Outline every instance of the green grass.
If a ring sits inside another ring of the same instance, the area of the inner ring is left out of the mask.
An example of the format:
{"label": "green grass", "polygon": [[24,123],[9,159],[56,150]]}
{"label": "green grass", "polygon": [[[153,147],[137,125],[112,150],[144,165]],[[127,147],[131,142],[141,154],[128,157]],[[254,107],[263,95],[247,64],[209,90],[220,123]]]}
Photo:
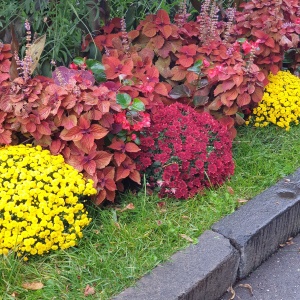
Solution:
{"label": "green grass", "polygon": [[[93,217],[93,221],[85,231],[84,237],[79,243],[78,247],[64,251],[57,251],[45,256],[31,259],[27,262],[17,259],[12,255],[0,258],[0,299],[86,299],[84,292],[86,285],[94,286],[96,293],[88,299],[109,299],[120,292],[158,264],[168,259],[174,252],[187,246],[190,242],[180,235],[185,235],[189,237],[196,243],[199,235],[222,217],[233,212],[240,205],[239,201],[244,199],[248,200],[283,177],[295,171],[300,164],[300,125],[287,132],[274,128],[254,129],[250,127],[240,127],[233,149],[236,166],[235,175],[223,186],[216,190],[210,190],[188,201],[162,200],[153,195],[149,196],[142,190],[134,195],[129,193],[122,195],[118,205],[108,207],[101,210],[90,207],[90,213]],[[44,285],[43,289],[36,291],[28,291],[22,287],[22,283],[41,281]],[[135,209],[121,211],[128,203],[133,203]],[[158,205],[158,202],[165,202],[165,205]],[[13,293],[18,296],[13,298]]]}

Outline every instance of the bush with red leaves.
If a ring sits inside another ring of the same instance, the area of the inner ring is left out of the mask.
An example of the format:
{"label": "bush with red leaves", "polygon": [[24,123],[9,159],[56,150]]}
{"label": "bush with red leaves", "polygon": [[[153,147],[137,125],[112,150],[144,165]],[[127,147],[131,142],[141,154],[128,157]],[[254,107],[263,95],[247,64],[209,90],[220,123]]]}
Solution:
{"label": "bush with red leaves", "polygon": [[181,199],[185,199],[191,197],[206,187],[220,185],[234,173],[234,165],[231,152],[232,142],[227,128],[206,112],[199,113],[187,105],[178,103],[165,107],[158,107],[152,110],[152,126],[146,129],[143,133],[140,146],[142,151],[130,154],[136,159],[137,169],[145,173],[149,186],[158,191],[160,196],[169,196]]}

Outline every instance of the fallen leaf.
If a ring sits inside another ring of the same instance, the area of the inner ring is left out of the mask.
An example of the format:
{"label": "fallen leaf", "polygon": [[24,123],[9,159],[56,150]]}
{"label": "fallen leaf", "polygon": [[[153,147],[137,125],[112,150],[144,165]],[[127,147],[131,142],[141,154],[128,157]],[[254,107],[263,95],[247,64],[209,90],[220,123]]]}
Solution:
{"label": "fallen leaf", "polygon": [[246,199],[238,199],[237,202],[240,203],[245,203],[249,201]]}
{"label": "fallen leaf", "polygon": [[292,180],[288,179],[285,179],[285,182],[290,182]]}
{"label": "fallen leaf", "polygon": [[39,282],[33,282],[29,283],[24,283],[23,282],[22,287],[28,290],[39,290],[43,288],[44,287],[43,283]]}
{"label": "fallen leaf", "polygon": [[243,287],[249,289],[251,296],[253,296],[253,289],[251,285],[249,284],[239,284],[238,287]]}
{"label": "fallen leaf", "polygon": [[85,288],[84,292],[84,296],[94,295],[95,293],[95,288],[89,285],[88,284]]}
{"label": "fallen leaf", "polygon": [[233,300],[234,299],[236,294],[233,288],[231,287],[233,286],[230,286],[227,291],[232,293],[232,297],[231,295],[230,300]]}
{"label": "fallen leaf", "polygon": [[18,293],[14,292],[11,294],[11,297],[16,298],[18,295]]}
{"label": "fallen leaf", "polygon": [[163,223],[162,222],[161,220],[156,220],[157,225],[159,226]]}
{"label": "fallen leaf", "polygon": [[115,222],[114,224],[119,230],[120,228],[120,224],[117,222]]}
{"label": "fallen leaf", "polygon": [[179,234],[179,236],[188,241],[192,243],[194,242],[192,238],[191,238],[185,234]]}
{"label": "fallen leaf", "polygon": [[184,215],[183,214],[182,219],[189,219],[189,217]]}
{"label": "fallen leaf", "polygon": [[227,190],[230,195],[233,195],[234,193],[234,191],[232,187],[228,186],[227,185]]}
{"label": "fallen leaf", "polygon": [[120,210],[120,212],[123,212],[127,210],[131,210],[135,209],[135,207],[133,203],[129,203],[126,207]]}
{"label": "fallen leaf", "polygon": [[161,202],[163,201],[157,203],[158,208],[164,208],[166,206],[166,202]]}
{"label": "fallen leaf", "polygon": [[291,237],[287,240],[288,241],[282,244],[279,244],[280,247],[284,247],[288,245],[293,245],[294,244],[293,239],[293,237]]}

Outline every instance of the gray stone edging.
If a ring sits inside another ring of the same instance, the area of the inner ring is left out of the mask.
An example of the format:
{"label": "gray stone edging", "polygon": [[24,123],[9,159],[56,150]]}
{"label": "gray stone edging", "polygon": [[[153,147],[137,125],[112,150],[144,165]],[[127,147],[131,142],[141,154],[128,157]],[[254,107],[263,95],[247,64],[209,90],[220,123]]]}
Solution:
{"label": "gray stone edging", "polygon": [[279,245],[287,240],[290,236],[294,236],[300,232],[300,167],[295,173],[287,177],[249,201],[232,214],[222,219],[213,225],[211,230],[204,232],[199,238],[198,245],[192,245],[185,249],[174,254],[168,262],[160,265],[139,280],[134,287],[130,287],[112,299],[117,300],[216,300],[221,297],[232,284],[239,278],[244,278],[277,250]]}

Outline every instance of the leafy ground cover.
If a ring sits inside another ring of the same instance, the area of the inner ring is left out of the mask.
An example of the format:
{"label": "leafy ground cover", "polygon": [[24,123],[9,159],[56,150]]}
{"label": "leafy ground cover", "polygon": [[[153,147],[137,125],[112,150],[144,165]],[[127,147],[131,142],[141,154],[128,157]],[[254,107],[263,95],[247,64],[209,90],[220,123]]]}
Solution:
{"label": "leafy ground cover", "polygon": [[[288,132],[274,127],[256,128],[250,127],[240,127],[233,148],[236,167],[235,174],[227,184],[216,190],[212,191],[207,190],[204,195],[198,195],[187,201],[179,201],[168,199],[159,199],[154,195],[148,196],[144,190],[138,191],[134,194],[126,193],[121,196],[117,206],[108,206],[102,210],[90,207],[90,213],[93,217],[92,223],[87,227],[83,238],[79,243],[78,247],[67,251],[57,251],[46,256],[37,257],[26,262],[12,255],[0,257],[0,299],[86,299],[85,295],[91,294],[90,299],[110,299],[112,295],[117,294],[159,263],[166,260],[176,251],[197,242],[197,237],[223,216],[231,213],[240,205],[273,184],[281,178],[293,172],[300,164],[300,127],[293,127]],[[31,287],[28,283],[34,283]],[[33,287],[38,290],[32,291]]]}

